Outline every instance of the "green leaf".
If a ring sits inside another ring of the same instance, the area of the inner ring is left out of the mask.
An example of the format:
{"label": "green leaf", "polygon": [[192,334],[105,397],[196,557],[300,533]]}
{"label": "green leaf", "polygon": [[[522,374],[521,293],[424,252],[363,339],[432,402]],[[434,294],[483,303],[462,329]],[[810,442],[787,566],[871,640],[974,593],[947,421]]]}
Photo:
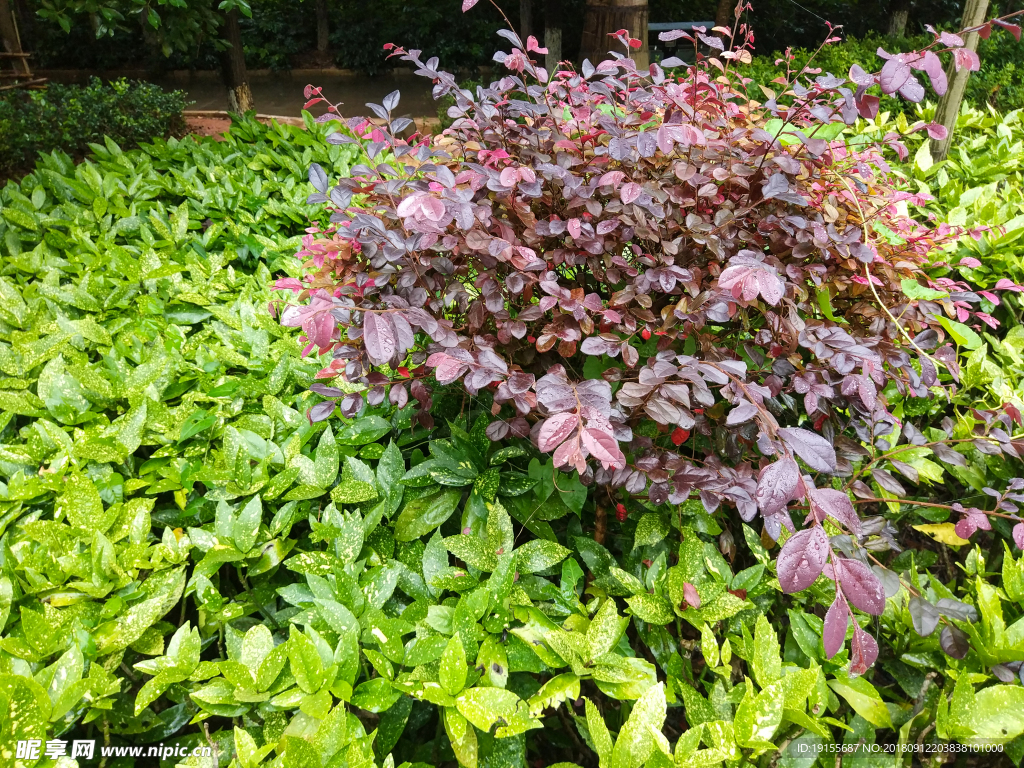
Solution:
{"label": "green leaf", "polygon": [[314,693],[322,687],[324,670],[322,661],[316,647],[308,637],[293,626],[288,642],[288,654],[292,674],[300,688],[307,693]]}
{"label": "green leaf", "polygon": [[603,602],[588,628],[586,635],[586,641],[590,659],[596,659],[604,655],[617,645],[619,640],[629,623],[628,618],[619,616],[613,599],[609,598]]}
{"label": "green leaf", "polygon": [[933,301],[950,297],[949,292],[945,291],[936,290],[923,286],[914,279],[901,279],[901,287],[903,292],[908,298],[916,300],[928,300]]}
{"label": "green leaf", "polygon": [[975,732],[975,736],[981,743],[1002,744],[1024,733],[1024,689],[1018,685],[994,685],[977,691],[974,696],[974,705],[967,721],[968,726]]}
{"label": "green leaf", "polygon": [[981,337],[970,328],[963,324],[952,320],[942,315],[936,316],[936,318],[943,327],[953,338],[957,345],[965,347],[969,349],[974,349],[982,345],[983,341]]}
{"label": "green leaf", "polygon": [[340,458],[338,449],[331,426],[329,424],[322,434],[315,454],[313,472],[314,484],[322,488],[327,488],[337,479]]}
{"label": "green leaf", "polygon": [[645,513],[640,519],[635,533],[633,549],[643,546],[656,544],[664,539],[668,534],[670,529],[668,523],[662,515],[657,513]]}
{"label": "green leaf", "polygon": [[676,618],[671,605],[664,597],[642,592],[626,598],[627,603],[633,615],[645,622],[656,625],[665,625],[670,623]]}
{"label": "green leaf", "polygon": [[445,522],[455,510],[462,496],[461,490],[454,488],[445,488],[431,494],[407,501],[395,523],[395,536],[400,541],[411,541],[426,535]]}
{"label": "green leaf", "polygon": [[771,748],[773,745],[771,740],[782,721],[785,693],[782,685],[779,681],[772,684],[754,696],[752,692],[753,687],[748,677],[746,692],[743,699],[737,707],[734,724],[736,740],[740,745],[761,749]]}
{"label": "green leaf", "polygon": [[888,709],[873,685],[862,677],[828,680],[828,685],[837,694],[847,701],[853,710],[871,724],[880,728],[893,728]]}
{"label": "green leaf", "polygon": [[457,695],[465,688],[468,672],[468,667],[465,649],[457,633],[449,641],[440,661],[439,672],[439,681],[446,691],[453,696]]}
{"label": "green leaf", "polygon": [[705,623],[702,628],[701,633],[701,651],[706,664],[712,668],[717,667],[719,663],[720,652],[717,640],[714,633],[709,625]]}
{"label": "green leaf", "polygon": [[613,749],[609,768],[639,768],[652,754],[656,746],[651,730],[661,731],[664,724],[667,712],[664,684],[659,683],[650,688],[637,700],[626,722],[620,730]]}
{"label": "green leaf", "polygon": [[601,768],[609,768],[611,761],[613,749],[613,741],[606,724],[598,708],[589,698],[584,698],[587,725],[595,748],[599,756]]}
{"label": "green leaf", "polygon": [[456,698],[456,709],[475,727],[486,733],[495,725],[502,721],[495,734],[500,738],[532,728],[542,727],[539,722],[529,717],[528,704],[512,691],[491,687],[481,688],[467,689]]}
{"label": "green leaf", "polygon": [[781,678],[781,652],[777,635],[764,615],[760,615],[756,621],[752,665],[752,670],[757,684],[762,688],[766,688]]}
{"label": "green leaf", "polygon": [[525,543],[515,550],[516,558],[516,567],[521,573],[528,574],[548,569],[565,559],[570,553],[569,549],[551,541],[537,539]]}
{"label": "green leaf", "polygon": [[254,496],[245,506],[234,520],[232,527],[232,535],[236,548],[243,553],[250,551],[255,543],[262,520],[262,503],[259,496]]}
{"label": "green leaf", "polygon": [[74,473],[65,477],[65,486],[59,501],[59,508],[66,514],[69,521],[74,526],[104,533],[109,529],[117,515],[117,510],[113,508],[104,508],[99,492],[91,479],[82,474]]}

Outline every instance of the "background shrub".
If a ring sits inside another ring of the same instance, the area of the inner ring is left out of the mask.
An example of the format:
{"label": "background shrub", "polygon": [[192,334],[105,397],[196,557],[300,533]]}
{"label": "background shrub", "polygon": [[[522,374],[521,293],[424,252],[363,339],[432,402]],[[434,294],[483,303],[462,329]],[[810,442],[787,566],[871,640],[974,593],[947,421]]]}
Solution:
{"label": "background shrub", "polygon": [[86,86],[53,84],[40,91],[10,91],[0,97],[0,173],[27,165],[38,153],[59,150],[74,155],[82,154],[90,143],[102,142],[104,137],[131,146],[160,137],[179,135],[185,130],[183,111],[187,103],[185,94],[180,91],[168,92],[151,83],[120,80],[105,84],[94,76]]}

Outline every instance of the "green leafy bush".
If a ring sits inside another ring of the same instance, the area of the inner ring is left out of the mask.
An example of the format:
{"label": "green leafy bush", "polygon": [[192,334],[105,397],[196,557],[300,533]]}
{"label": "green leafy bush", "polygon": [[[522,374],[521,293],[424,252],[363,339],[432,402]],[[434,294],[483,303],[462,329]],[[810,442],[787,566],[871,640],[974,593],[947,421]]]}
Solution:
{"label": "green leafy bush", "polygon": [[155,84],[120,80],[105,84],[93,77],[87,86],[52,84],[40,91],[9,91],[0,98],[0,173],[23,167],[32,162],[38,153],[59,150],[75,155],[83,154],[90,142],[99,142],[106,136],[119,143],[133,146],[153,138],[181,135],[185,127],[182,113],[186,105],[186,95],[180,91],[165,92]]}

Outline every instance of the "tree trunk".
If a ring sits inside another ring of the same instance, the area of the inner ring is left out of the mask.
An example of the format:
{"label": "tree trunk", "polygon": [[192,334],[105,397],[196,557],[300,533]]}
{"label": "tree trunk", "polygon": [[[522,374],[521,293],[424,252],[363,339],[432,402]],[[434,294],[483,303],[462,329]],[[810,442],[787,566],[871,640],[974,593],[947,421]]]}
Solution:
{"label": "tree trunk", "polygon": [[230,46],[221,53],[222,79],[226,87],[229,111],[241,114],[255,109],[251,90],[248,84],[244,53],[240,32],[237,9],[232,9],[224,15],[223,38]]}
{"label": "tree trunk", "polygon": [[528,36],[533,35],[532,0],[520,0],[519,4],[520,14],[520,36],[525,45]]}
{"label": "tree trunk", "polygon": [[895,38],[905,37],[910,7],[910,0],[891,0],[890,5],[889,20],[887,30],[887,36]]}
{"label": "tree trunk", "polygon": [[317,39],[316,48],[320,64],[324,65],[329,46],[329,21],[327,0],[316,0],[315,6],[315,10],[317,30]]}
{"label": "tree trunk", "polygon": [[554,73],[559,63],[563,60],[562,49],[562,17],[561,0],[547,0],[544,9],[544,45],[548,51],[545,58],[545,67],[550,74]]}
{"label": "tree trunk", "polygon": [[[970,73],[965,67],[957,72],[951,61],[946,72],[949,85],[946,93],[940,97],[936,111],[935,121],[947,129],[947,137],[942,140],[930,140],[930,152],[936,163],[946,158],[953,139],[957,120]],[[989,0],[966,0],[962,22],[962,28],[979,26],[984,23],[988,9]],[[979,36],[975,31],[964,36],[966,48],[977,51]]]}
{"label": "tree trunk", "polygon": [[[10,54],[23,54],[14,17],[9,4],[7,0],[0,0],[0,42],[4,51]],[[15,73],[27,77],[31,76],[27,60],[19,55],[10,59]]]}
{"label": "tree trunk", "polygon": [[716,13],[715,21],[715,25],[731,29],[733,28],[735,21],[735,8],[737,4],[736,0],[719,0]]}
{"label": "tree trunk", "polygon": [[630,49],[629,54],[640,70],[646,70],[649,65],[648,30],[648,0],[587,0],[581,48],[580,59],[588,59],[595,64],[606,58],[610,50],[624,52],[620,44],[609,35],[621,29],[626,29],[631,37],[639,39],[642,43],[639,49]]}
{"label": "tree trunk", "polygon": [[18,32],[22,48],[22,50],[35,50],[33,43],[35,39],[35,14],[34,10],[29,8],[25,0],[13,0],[13,8]]}

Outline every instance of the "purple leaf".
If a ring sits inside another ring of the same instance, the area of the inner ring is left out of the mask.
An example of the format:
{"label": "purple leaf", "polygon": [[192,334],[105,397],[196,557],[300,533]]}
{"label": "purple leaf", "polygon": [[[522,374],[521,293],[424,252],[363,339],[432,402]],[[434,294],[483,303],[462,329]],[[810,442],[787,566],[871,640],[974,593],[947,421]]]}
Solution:
{"label": "purple leaf", "polygon": [[951,657],[957,659],[964,659],[970,649],[969,639],[966,633],[954,626],[948,625],[943,628],[940,637],[940,646],[945,653]]}
{"label": "purple leaf", "polygon": [[851,659],[850,674],[855,675],[864,674],[876,661],[879,651],[877,643],[873,637],[862,629],[854,621],[854,632],[851,645]]}
{"label": "purple leaf", "polygon": [[860,526],[860,520],[848,496],[843,491],[827,488],[813,488],[809,494],[812,509],[818,522],[823,522],[824,516],[829,516],[838,522],[848,531],[854,534],[858,533]]}
{"label": "purple leaf", "polygon": [[881,70],[879,82],[883,93],[890,94],[895,92],[904,86],[911,77],[911,72],[910,67],[906,64],[901,55],[896,55],[889,59]]}
{"label": "purple leaf", "polygon": [[915,631],[922,637],[927,637],[931,635],[939,624],[940,615],[936,607],[929,602],[918,596],[912,596],[909,601],[908,608]]}
{"label": "purple leaf", "polygon": [[900,95],[909,101],[916,103],[921,101],[925,97],[925,92],[924,88],[915,77],[910,76],[902,86],[898,90]]}
{"label": "purple leaf", "polygon": [[839,559],[835,561],[837,567],[837,581],[841,586],[844,595],[859,609],[873,615],[880,615],[884,612],[886,600],[884,590],[881,582],[868,566],[855,559]]}
{"label": "purple leaf", "polygon": [[777,560],[777,573],[780,584],[784,592],[792,594],[801,591],[811,585],[821,573],[828,557],[829,549],[829,539],[820,525],[797,532],[784,544]]}
{"label": "purple leaf", "polygon": [[786,457],[765,467],[760,476],[755,494],[755,500],[762,513],[767,516],[772,515],[784,509],[787,503],[795,498],[794,493],[798,486],[800,478],[799,467],[792,458]]}
{"label": "purple leaf", "polygon": [[907,493],[903,486],[898,482],[892,474],[885,470],[876,468],[871,470],[872,477],[876,480],[880,487],[899,497],[905,497]]}
{"label": "purple leaf", "polygon": [[315,423],[323,421],[330,417],[336,407],[336,403],[332,401],[323,401],[313,406],[308,413],[308,418],[311,423]]}
{"label": "purple leaf", "polygon": [[[946,139],[948,135],[948,131],[945,126],[935,123],[931,123],[926,126],[926,130],[930,138],[940,141]],[[936,92],[940,94],[943,93],[936,89]]]}
{"label": "purple leaf", "polygon": [[321,193],[326,193],[329,182],[327,174],[321,166],[316,163],[312,163],[308,172],[308,177],[311,184]]}
{"label": "purple leaf", "polygon": [[850,67],[849,76],[852,81],[858,85],[865,87],[869,87],[875,84],[875,77],[863,70],[859,65],[855,64]]}
{"label": "purple leaf", "polygon": [[338,388],[327,386],[318,382],[310,385],[310,390],[325,397],[337,398],[345,395],[344,391]]}
{"label": "purple leaf", "polygon": [[822,437],[810,431],[800,428],[781,428],[778,433],[788,445],[812,469],[822,472],[834,472],[836,468],[836,453],[832,445]]}
{"label": "purple leaf", "polygon": [[386,314],[369,311],[364,314],[363,332],[366,350],[373,364],[378,365],[387,363],[394,357],[396,350],[396,337],[394,328],[390,319]]}
{"label": "purple leaf", "polygon": [[836,597],[825,615],[822,633],[822,638],[826,657],[831,660],[844,646],[848,624],[849,614],[849,609],[841,593],[837,593]]}

